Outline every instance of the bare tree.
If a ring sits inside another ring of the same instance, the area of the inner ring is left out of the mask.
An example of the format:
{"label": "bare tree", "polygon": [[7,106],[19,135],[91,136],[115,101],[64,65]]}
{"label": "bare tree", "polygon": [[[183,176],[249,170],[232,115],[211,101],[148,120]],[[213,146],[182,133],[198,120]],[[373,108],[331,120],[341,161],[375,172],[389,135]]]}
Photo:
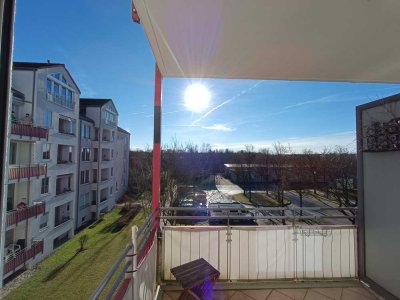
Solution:
{"label": "bare tree", "polygon": [[[272,146],[274,146],[274,150],[273,171],[276,182],[276,198],[280,206],[283,208],[286,204],[284,199],[284,192],[287,187],[288,183],[289,171],[288,155],[291,151],[290,146],[285,146],[279,143],[277,143]],[[285,212],[282,208],[281,214],[283,217],[285,214]],[[282,223],[285,224],[285,220],[283,220]]]}

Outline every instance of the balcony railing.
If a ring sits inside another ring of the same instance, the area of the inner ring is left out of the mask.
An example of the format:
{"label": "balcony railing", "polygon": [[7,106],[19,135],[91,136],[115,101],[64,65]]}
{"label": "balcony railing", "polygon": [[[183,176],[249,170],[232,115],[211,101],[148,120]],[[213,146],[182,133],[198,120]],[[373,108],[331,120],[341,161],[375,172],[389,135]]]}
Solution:
{"label": "balcony railing", "polygon": [[61,188],[57,188],[56,191],[56,196],[57,196],[73,192],[73,190],[69,187],[63,187]]}
{"label": "balcony railing", "polygon": [[67,107],[73,110],[75,105],[73,100],[67,100],[66,97],[56,94],[47,93],[47,100],[48,100],[57,104]]}
{"label": "balcony railing", "polygon": [[65,217],[60,220],[55,220],[55,228],[62,225],[67,222],[71,220],[71,218],[69,217]]}
{"label": "balcony railing", "polygon": [[[154,241],[155,233],[159,225],[157,214],[150,215],[139,230],[133,228],[132,241],[93,294],[91,299],[96,299],[126,257],[126,262],[105,299],[111,299],[116,291],[115,299],[140,299],[141,284],[145,282],[147,294],[152,298],[156,296],[156,274],[161,275],[161,279],[167,284],[171,281],[175,281],[175,277],[171,274],[170,269],[202,257],[221,273],[220,280],[263,280],[290,280],[294,282],[305,279],[324,280],[357,278],[357,227],[353,225],[308,225],[307,222],[331,219],[344,219],[351,223],[357,208],[330,208],[302,207],[303,215],[299,215],[300,208],[285,208],[285,214],[274,214],[283,208],[244,208],[246,215],[231,214],[232,208],[221,209],[161,208],[161,214],[159,218],[165,225],[169,222],[174,225],[179,219],[194,222],[204,221],[197,226],[161,226],[163,251],[159,252],[157,260],[157,245]],[[267,220],[278,220],[291,225],[263,225]],[[246,223],[250,217],[254,225],[245,225],[233,226],[229,225],[241,220]],[[228,225],[218,226],[209,226],[205,221],[220,221]],[[211,212],[222,210],[226,212],[217,216]],[[327,214],[335,209],[338,215]]]}
{"label": "balcony railing", "polygon": [[19,222],[29,219],[33,217],[36,217],[41,214],[44,214],[45,210],[45,204],[46,203],[43,202],[36,204],[19,209],[13,210],[7,212],[6,223],[7,226],[18,225]]}
{"label": "balcony railing", "polygon": [[106,202],[108,198],[107,197],[103,197],[102,199],[101,197],[100,203],[104,202],[105,200]]}
{"label": "balcony railing", "polygon": [[11,125],[11,134],[19,135],[20,137],[25,136],[33,138],[34,137],[41,139],[47,139],[48,137],[48,129],[31,125],[27,124],[13,123]]}
{"label": "balcony railing", "polygon": [[9,168],[9,180],[13,180],[15,179],[19,180],[25,178],[37,177],[45,175],[47,175],[47,165],[45,164],[35,164],[33,165],[10,165]]}
{"label": "balcony railing", "polygon": [[15,272],[18,267],[22,266],[29,260],[33,258],[38,254],[43,252],[43,248],[44,246],[43,241],[33,242],[31,248],[28,248],[22,249],[16,252],[12,255],[5,259],[3,274],[7,274],[11,272]]}

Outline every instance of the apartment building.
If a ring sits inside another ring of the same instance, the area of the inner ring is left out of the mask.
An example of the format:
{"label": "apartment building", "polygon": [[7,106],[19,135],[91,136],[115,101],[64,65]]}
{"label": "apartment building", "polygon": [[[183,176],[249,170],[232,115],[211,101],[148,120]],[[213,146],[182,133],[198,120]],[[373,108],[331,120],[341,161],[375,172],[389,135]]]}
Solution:
{"label": "apartment building", "polygon": [[40,63],[23,63],[15,62],[13,67],[12,94],[11,132],[9,138],[9,165],[6,183],[7,197],[6,226],[0,250],[4,260],[3,279],[26,265],[30,266],[49,254],[63,242],[74,235],[74,210],[76,195],[76,185],[75,181],[78,168],[77,150],[78,146],[77,125],[79,113],[79,99],[80,91],[64,64]]}
{"label": "apartment building", "polygon": [[81,154],[80,161],[79,201],[76,224],[77,228],[83,227],[90,221],[99,217],[101,213],[105,213],[114,207],[116,202],[126,191],[128,182],[127,178],[128,170],[129,140],[130,135],[127,131],[118,128],[118,113],[112,99],[98,99],[80,98],[81,138],[80,150]]}
{"label": "apartment building", "polygon": [[[126,191],[127,183],[129,140],[129,133],[117,127],[118,113],[111,99],[83,99],[80,108],[80,90],[64,64],[14,62],[12,76],[12,96],[11,129],[8,138],[8,171],[5,182],[7,197],[6,210],[3,210],[4,228],[1,232],[0,254],[3,258],[3,270],[0,274],[0,282],[22,268],[30,267],[49,255],[55,249],[73,236],[76,229],[86,226],[91,221],[99,217],[100,213],[106,212],[113,208],[117,199]],[[120,171],[116,174],[117,166]]]}
{"label": "apartment building", "polygon": [[116,194],[115,196],[117,200],[121,198],[126,193],[128,186],[129,164],[130,139],[130,133],[122,128],[118,127],[117,130],[117,137],[115,145],[116,147],[115,169],[118,170],[115,174],[115,188]]}

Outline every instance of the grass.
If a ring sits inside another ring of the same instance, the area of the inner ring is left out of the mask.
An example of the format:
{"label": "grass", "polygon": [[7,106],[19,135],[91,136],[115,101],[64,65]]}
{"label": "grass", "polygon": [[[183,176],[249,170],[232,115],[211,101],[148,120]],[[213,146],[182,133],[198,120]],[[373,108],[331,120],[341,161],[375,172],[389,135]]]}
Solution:
{"label": "grass", "polygon": [[[233,194],[233,199],[240,202],[244,204],[248,204],[266,206],[280,206],[280,205],[277,200],[270,196],[265,194],[266,193],[252,193],[251,196],[252,197],[251,202],[248,197],[242,193],[234,195]],[[289,201],[285,197],[284,202],[285,204],[289,203]]]}
{"label": "grass", "polygon": [[[144,215],[142,211],[133,219],[129,225],[124,227],[119,231],[109,230],[120,216],[120,209],[116,208],[109,213],[105,215],[103,220],[78,233],[75,237],[61,246],[50,256],[39,264],[36,272],[19,287],[3,298],[7,300],[26,299],[55,299],[59,300],[66,299],[88,299],[97,286],[124,249],[131,239],[131,226],[136,225],[140,225],[144,219]],[[79,237],[86,233],[89,237],[87,242],[85,251],[77,253],[77,249],[79,249]]]}

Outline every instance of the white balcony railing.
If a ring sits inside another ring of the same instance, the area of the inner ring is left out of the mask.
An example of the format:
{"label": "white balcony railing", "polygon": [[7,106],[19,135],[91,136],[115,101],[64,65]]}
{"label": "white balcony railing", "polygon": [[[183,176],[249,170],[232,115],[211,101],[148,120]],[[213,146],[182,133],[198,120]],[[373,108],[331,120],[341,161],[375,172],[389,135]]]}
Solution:
{"label": "white balcony railing", "polygon": [[[153,212],[139,229],[133,228],[132,241],[116,263],[93,294],[91,299],[96,299],[125,258],[126,262],[120,274],[105,299],[110,299],[116,293],[113,299],[148,299],[156,296],[156,273],[160,274],[165,283],[176,280],[170,271],[172,268],[202,257],[219,271],[221,280],[294,280],[311,279],[316,280],[357,278],[357,227],[353,225],[307,225],[303,220],[332,219],[344,218],[353,221],[357,208],[345,208],[335,209],[342,212],[346,210],[350,215],[335,216],[322,214],[320,218],[316,218],[315,212],[323,208],[302,208],[306,215],[300,216],[297,208],[285,210],[285,215],[273,214],[282,211],[282,208],[252,208],[243,216],[237,215],[229,216],[229,207],[226,215],[213,216],[209,213],[212,209],[174,208],[161,208],[160,218],[163,222],[159,223],[156,212]],[[211,221],[224,218],[226,224],[239,220],[248,221],[250,211],[252,213],[253,223],[269,219],[280,220],[292,225],[210,226],[181,226],[165,225],[169,223],[175,224],[178,219]],[[157,260],[157,243],[154,242],[157,229],[161,227],[162,237],[161,241],[162,249]],[[173,214],[180,209],[185,213]],[[209,212],[204,215],[201,211]]]}

